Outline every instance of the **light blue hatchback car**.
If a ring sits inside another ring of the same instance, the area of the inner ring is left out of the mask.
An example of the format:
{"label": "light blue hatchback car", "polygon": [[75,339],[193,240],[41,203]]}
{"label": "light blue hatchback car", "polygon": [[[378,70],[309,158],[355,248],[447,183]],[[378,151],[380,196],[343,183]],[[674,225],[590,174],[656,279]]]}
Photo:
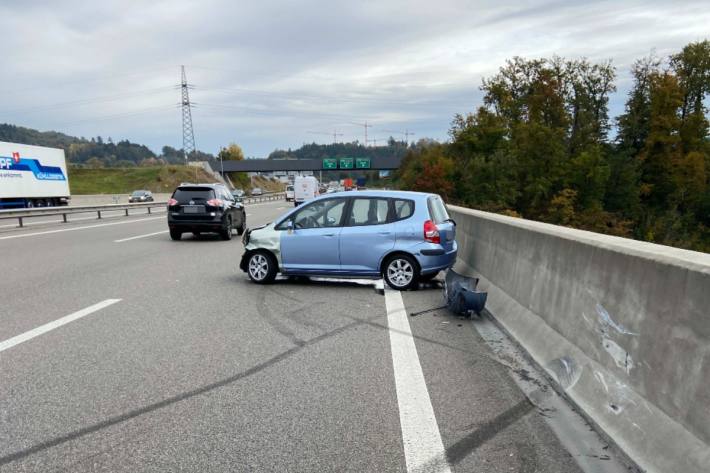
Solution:
{"label": "light blue hatchback car", "polygon": [[457,252],[455,237],[456,224],[449,216],[441,196],[434,194],[398,191],[360,191],[324,195],[293,209],[266,226],[247,230],[242,239],[246,250],[239,266],[255,283],[271,283],[279,272],[285,275],[373,278],[383,277],[390,287],[400,290],[412,288],[420,281],[433,278],[442,270],[453,265]]}

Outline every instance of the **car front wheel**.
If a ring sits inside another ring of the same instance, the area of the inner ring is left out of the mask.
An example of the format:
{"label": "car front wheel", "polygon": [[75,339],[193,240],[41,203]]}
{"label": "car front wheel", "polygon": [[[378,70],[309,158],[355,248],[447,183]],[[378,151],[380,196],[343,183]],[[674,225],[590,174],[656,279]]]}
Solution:
{"label": "car front wheel", "polygon": [[388,285],[395,290],[406,290],[416,286],[419,279],[419,269],[418,265],[414,259],[407,255],[396,255],[388,260],[383,275]]}
{"label": "car front wheel", "polygon": [[248,259],[247,271],[250,278],[253,282],[260,284],[267,284],[272,282],[275,278],[277,271],[276,263],[271,255],[261,252],[255,252]]}

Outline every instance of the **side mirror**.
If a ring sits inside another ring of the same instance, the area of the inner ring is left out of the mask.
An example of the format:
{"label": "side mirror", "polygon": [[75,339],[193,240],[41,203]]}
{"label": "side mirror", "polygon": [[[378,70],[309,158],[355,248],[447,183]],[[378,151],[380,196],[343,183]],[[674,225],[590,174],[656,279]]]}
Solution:
{"label": "side mirror", "polygon": [[294,230],[294,224],[292,219],[289,219],[285,224],[288,234],[291,234]]}

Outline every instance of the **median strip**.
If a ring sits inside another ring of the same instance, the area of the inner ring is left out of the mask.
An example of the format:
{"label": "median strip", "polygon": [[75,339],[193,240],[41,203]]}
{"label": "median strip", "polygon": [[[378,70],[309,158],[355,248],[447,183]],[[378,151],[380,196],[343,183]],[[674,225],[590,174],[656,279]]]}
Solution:
{"label": "median strip", "polygon": [[107,307],[121,301],[121,299],[108,299],[71,314],[33,329],[24,333],[11,338],[0,343],[0,352],[41,335],[55,329]]}

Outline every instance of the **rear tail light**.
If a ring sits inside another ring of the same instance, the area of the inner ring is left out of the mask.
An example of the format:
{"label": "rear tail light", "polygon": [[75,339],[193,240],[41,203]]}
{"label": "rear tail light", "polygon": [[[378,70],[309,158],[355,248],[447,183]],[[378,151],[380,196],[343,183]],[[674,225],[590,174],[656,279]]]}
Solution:
{"label": "rear tail light", "polygon": [[223,201],[220,199],[215,198],[207,201],[207,205],[215,207],[222,207],[223,205]]}
{"label": "rear tail light", "polygon": [[172,198],[171,197],[168,201],[168,206],[174,206],[178,204],[178,201],[176,199]]}
{"label": "rear tail light", "polygon": [[427,220],[424,224],[424,239],[429,242],[434,243],[440,244],[441,242],[440,238],[440,234],[437,226],[431,220]]}

